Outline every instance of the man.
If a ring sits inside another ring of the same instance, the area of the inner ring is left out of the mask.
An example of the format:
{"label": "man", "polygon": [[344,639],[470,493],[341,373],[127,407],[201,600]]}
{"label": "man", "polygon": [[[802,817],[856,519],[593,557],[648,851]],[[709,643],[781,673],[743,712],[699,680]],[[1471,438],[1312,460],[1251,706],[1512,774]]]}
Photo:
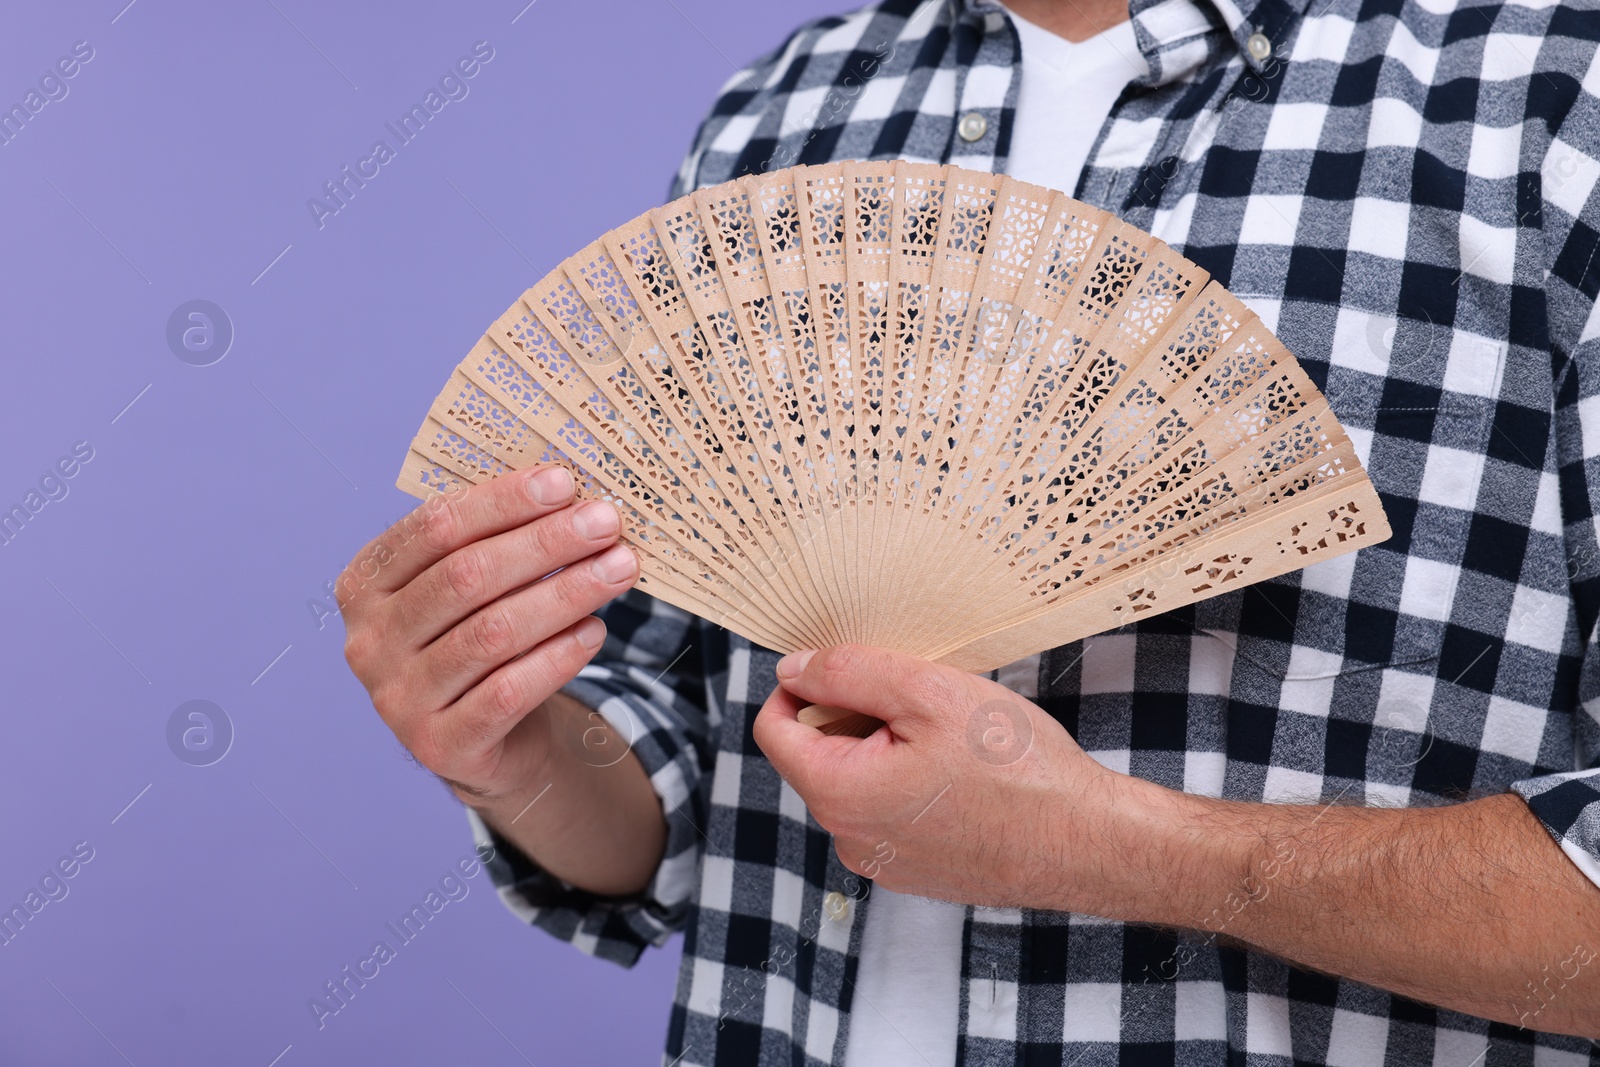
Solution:
{"label": "man", "polygon": [[[1358,0],[1064,0],[895,0],[810,26],[727,84],[680,171],[673,195],[749,172],[850,157],[948,161],[1061,186],[1172,243],[1259,312],[1318,382],[1361,453],[1396,533],[1386,544],[1006,667],[987,680],[873,648],[776,655],[628,590],[638,571],[606,504],[575,506],[563,471],[529,472],[471,489],[367,547],[342,581],[351,663],[400,739],[468,804],[477,834],[507,857],[493,872],[513,911],[587,952],[624,963],[683,928],[684,960],[664,1063],[1101,1063],[1542,1064],[1595,1062],[1600,1023],[1600,554],[1593,497],[1600,488],[1600,199],[1599,14],[1573,6]],[[823,737],[795,717],[808,702],[863,710],[889,724],[865,740]]]}

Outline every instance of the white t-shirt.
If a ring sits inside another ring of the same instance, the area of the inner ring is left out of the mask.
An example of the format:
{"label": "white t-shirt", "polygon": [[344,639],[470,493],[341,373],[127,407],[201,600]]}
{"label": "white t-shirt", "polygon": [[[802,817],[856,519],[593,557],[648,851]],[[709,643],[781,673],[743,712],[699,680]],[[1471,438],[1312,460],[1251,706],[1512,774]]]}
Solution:
{"label": "white t-shirt", "polygon": [[[955,1063],[960,997],[960,965],[966,906],[899,893],[874,885],[869,894],[843,1067],[942,1067]],[[1007,172],[1009,176],[1072,194],[1088,154],[1118,96],[1129,81],[1148,72],[1128,20],[1076,45],[1011,13],[1022,47],[1021,83]]]}
{"label": "white t-shirt", "polygon": [[1149,67],[1137,45],[1131,21],[1126,20],[1082,42],[1075,44],[1011,13],[1022,48],[1021,82],[1007,170],[1009,176],[1072,194],[1089,151],[1116,100],[1128,82],[1147,73]]}

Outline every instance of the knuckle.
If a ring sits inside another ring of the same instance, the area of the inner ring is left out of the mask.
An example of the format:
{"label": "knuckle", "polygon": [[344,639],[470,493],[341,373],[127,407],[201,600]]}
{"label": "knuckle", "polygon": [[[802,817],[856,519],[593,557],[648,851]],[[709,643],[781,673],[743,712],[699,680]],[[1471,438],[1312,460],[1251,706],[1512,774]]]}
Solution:
{"label": "knuckle", "polygon": [[443,508],[445,501],[436,502],[429,500],[414,508],[389,525],[378,539],[393,548],[403,547],[419,534],[428,517]]}
{"label": "knuckle", "polygon": [[572,580],[560,582],[557,588],[557,598],[564,618],[587,614],[600,586],[599,580],[585,566],[581,575],[573,574]]}
{"label": "knuckle", "polygon": [[425,768],[438,773],[449,765],[448,744],[444,737],[443,721],[438,716],[431,719],[411,736],[399,740]]}
{"label": "knuckle", "polygon": [[559,623],[567,623],[589,613],[598,585],[597,580],[585,570],[582,575],[576,574],[570,570],[547,580],[552,601],[550,606],[552,621]]}
{"label": "knuckle", "polygon": [[395,560],[395,547],[392,535],[387,533],[375,541],[373,551],[369,554],[377,567],[382,568]]}
{"label": "knuckle", "polygon": [[862,650],[857,646],[849,644],[841,644],[822,651],[816,658],[816,662],[825,677],[835,678],[850,675],[856,671],[862,661]]}
{"label": "knuckle", "polygon": [[569,517],[548,516],[526,524],[522,529],[525,540],[525,550],[533,559],[548,560],[557,555],[565,543],[576,536],[572,529]]}
{"label": "knuckle", "polygon": [[385,683],[377,683],[370,692],[370,698],[375,711],[386,724],[397,724],[404,718],[396,704],[392,687]]}
{"label": "knuckle", "polygon": [[569,634],[549,638],[526,656],[528,668],[536,674],[541,685],[548,684],[551,692],[570,681],[587,662],[591,654],[583,649],[577,640]]}
{"label": "knuckle", "polygon": [[371,640],[366,629],[361,627],[352,627],[347,630],[343,651],[348,666],[359,675],[368,660],[371,649]]}
{"label": "knuckle", "polygon": [[339,612],[348,619],[360,609],[365,607],[366,599],[358,596],[365,583],[359,580],[355,572],[356,563],[354,559],[337,577],[334,582],[334,596]]}
{"label": "knuckle", "polygon": [[487,581],[484,563],[478,551],[465,549],[456,552],[447,558],[443,570],[443,576],[450,591],[460,600],[466,602],[475,602],[482,593]]}
{"label": "knuckle", "polygon": [[359,549],[355,551],[339,576],[341,582],[347,579],[354,579],[358,567],[361,561],[372,552],[381,537],[368,542]]}
{"label": "knuckle", "polygon": [[334,587],[339,600],[341,611],[353,605],[356,598],[354,594],[355,590],[359,588],[359,580],[356,574],[357,563],[363,556],[365,551],[352,559],[340,572],[334,582]]}
{"label": "knuckle", "polygon": [[[750,726],[752,739],[765,754],[770,749],[772,740],[770,723],[771,719],[770,714],[763,714],[758,712],[752,720]],[[787,782],[789,778],[786,768],[768,754],[768,760],[783,782]]]}
{"label": "knuckle", "polygon": [[419,525],[419,534],[423,547],[432,553],[441,554],[449,550],[454,543],[459,525],[457,509],[452,502],[422,514]]}
{"label": "knuckle", "polygon": [[514,672],[501,672],[485,682],[484,704],[494,721],[500,721],[519,714],[523,710],[526,699],[524,688]]}
{"label": "knuckle", "polygon": [[427,716],[417,714],[408,701],[409,689],[397,680],[376,685],[370,692],[371,703],[380,720],[404,747],[420,760],[426,755],[432,756],[426,749],[427,739],[426,732]]}
{"label": "knuckle", "polygon": [[526,512],[530,499],[526,482],[516,477],[495,478],[480,484],[469,486],[469,490],[482,489],[487,495],[481,505],[491,513],[497,522],[512,523],[526,518]]}
{"label": "knuckle", "polygon": [[349,570],[349,580],[355,587],[360,588],[377,576],[379,569],[377,561],[375,548],[369,545],[351,562]]}
{"label": "knuckle", "polygon": [[477,613],[469,625],[468,633],[472,647],[484,657],[496,662],[514,651],[514,626],[505,609],[500,607],[489,607]]}
{"label": "knuckle", "polygon": [[579,647],[576,641],[549,642],[529,653],[522,662],[520,674],[525,708],[530,708],[547,699],[575,676],[583,665],[573,651]]}

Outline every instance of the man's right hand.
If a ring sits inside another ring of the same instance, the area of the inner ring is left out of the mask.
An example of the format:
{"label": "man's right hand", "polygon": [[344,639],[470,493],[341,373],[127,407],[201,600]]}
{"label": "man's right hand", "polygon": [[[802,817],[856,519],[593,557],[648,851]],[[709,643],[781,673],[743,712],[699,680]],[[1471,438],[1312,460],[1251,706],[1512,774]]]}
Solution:
{"label": "man's right hand", "polygon": [[604,624],[590,613],[634,585],[638,563],[630,548],[619,543],[616,509],[601,500],[574,505],[572,476],[559,466],[513,473],[424,503],[357,554],[336,583],[347,632],[345,656],[386,724],[423,765],[446,781],[469,804],[511,796],[544,772],[553,741],[548,715],[533,713],[590,660],[605,638]]}

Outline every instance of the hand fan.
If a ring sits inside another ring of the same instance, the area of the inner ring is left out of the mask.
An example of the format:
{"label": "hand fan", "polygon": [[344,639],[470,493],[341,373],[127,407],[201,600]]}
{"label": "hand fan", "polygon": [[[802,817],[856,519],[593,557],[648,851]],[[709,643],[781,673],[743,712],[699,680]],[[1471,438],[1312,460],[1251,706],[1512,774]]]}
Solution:
{"label": "hand fan", "polygon": [[[420,498],[539,463],[568,465],[583,496],[611,500],[640,559],[640,589],[780,652],[852,642],[886,646],[977,672],[1385,540],[1390,534],[1378,497],[1326,401],[1283,345],[1234,296],[1162,242],[1064,194],[994,174],[890,160],[796,167],[708,187],[630,220],[571,257],[522,295],[457,366],[414,440],[397,485]],[[869,733],[878,720],[817,707],[805,719],[832,732]]]}

